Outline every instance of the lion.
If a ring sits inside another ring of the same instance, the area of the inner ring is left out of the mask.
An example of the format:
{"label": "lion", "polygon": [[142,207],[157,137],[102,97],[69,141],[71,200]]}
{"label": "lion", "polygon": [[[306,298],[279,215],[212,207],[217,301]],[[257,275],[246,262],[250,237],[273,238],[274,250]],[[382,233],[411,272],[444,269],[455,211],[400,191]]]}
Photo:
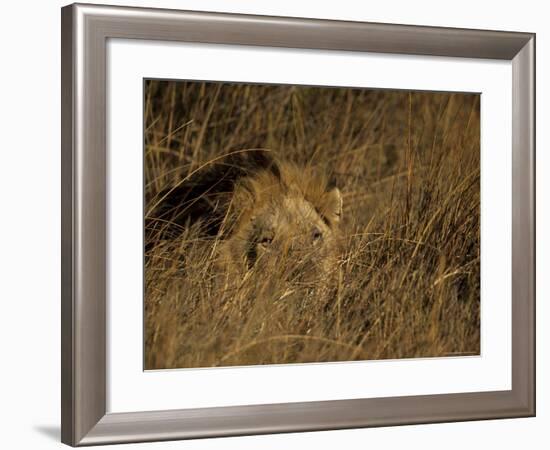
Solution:
{"label": "lion", "polygon": [[313,284],[333,273],[338,263],[343,203],[340,190],[331,184],[327,176],[311,167],[302,167],[290,162],[278,160],[269,152],[257,152],[250,154],[239,154],[221,158],[204,170],[199,170],[173,188],[161,194],[159,204],[149,221],[147,241],[172,239],[191,224],[199,223],[203,234],[213,238],[217,265],[232,274],[245,274],[251,270],[271,276],[276,273],[293,282]]}

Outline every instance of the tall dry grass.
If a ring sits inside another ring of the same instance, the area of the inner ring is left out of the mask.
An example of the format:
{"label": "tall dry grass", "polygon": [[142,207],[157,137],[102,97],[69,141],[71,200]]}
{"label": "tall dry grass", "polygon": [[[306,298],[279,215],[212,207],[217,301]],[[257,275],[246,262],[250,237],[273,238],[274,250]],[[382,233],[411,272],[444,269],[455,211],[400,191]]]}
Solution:
{"label": "tall dry grass", "polygon": [[146,214],[159,199],[159,193],[175,184],[213,158],[229,152],[250,149],[271,149],[282,159],[316,166],[332,175],[344,196],[343,249],[331,296],[322,297],[308,290],[287,290],[283,283],[266,290],[266,275],[251,271],[241,280],[229,280],[213,265],[213,241],[204,237],[197,226],[182,228],[179,238],[149,247],[145,267],[145,369],[425,357],[479,354],[480,344],[480,276],[479,272],[480,172],[480,123],[478,95],[353,89],[186,82],[146,81],[145,90],[145,178]]}

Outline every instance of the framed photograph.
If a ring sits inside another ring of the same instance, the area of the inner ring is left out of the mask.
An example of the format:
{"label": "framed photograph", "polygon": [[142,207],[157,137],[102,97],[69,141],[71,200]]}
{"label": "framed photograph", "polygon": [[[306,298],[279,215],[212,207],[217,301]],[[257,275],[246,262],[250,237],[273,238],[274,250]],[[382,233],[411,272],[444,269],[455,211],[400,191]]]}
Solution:
{"label": "framed photograph", "polygon": [[74,446],[535,416],[535,37],[533,33],[475,30],[76,4],[62,8],[62,442]]}

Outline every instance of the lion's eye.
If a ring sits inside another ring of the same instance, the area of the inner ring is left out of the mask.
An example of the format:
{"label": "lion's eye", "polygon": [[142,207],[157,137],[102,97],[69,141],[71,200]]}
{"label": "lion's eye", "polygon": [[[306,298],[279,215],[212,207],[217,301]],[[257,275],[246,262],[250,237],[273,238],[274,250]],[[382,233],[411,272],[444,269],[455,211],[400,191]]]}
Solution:
{"label": "lion's eye", "polygon": [[312,236],[314,241],[319,241],[322,237],[323,236],[322,232],[318,229],[314,229],[313,234]]}
{"label": "lion's eye", "polygon": [[273,240],[273,237],[269,236],[265,236],[260,239],[258,243],[261,245],[262,245],[266,246],[271,244]]}

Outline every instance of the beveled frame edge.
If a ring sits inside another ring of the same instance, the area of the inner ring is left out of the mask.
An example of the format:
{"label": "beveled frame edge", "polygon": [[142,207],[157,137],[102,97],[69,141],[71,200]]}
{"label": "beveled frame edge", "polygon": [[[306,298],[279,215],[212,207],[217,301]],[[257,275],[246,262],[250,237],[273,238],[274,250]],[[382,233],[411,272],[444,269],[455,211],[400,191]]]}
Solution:
{"label": "beveled frame edge", "polygon": [[[535,412],[535,34],[524,33],[352,22],[93,5],[73,4],[62,8],[62,136],[62,247],[62,331],[61,335],[62,407],[62,442],[74,446],[129,442],[275,433],[534,416]],[[121,413],[106,413],[106,194],[106,42],[107,38],[123,38],[343,50],[512,60],[513,83],[512,289],[512,391],[503,391],[364,399]]]}

